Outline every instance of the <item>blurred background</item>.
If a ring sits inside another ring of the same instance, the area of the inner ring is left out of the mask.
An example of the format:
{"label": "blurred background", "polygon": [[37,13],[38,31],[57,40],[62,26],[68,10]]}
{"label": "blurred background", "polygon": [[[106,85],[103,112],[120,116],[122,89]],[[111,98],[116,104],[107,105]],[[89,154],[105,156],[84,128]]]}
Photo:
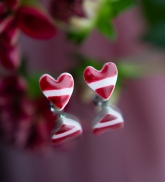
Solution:
{"label": "blurred background", "polygon": [[[164,110],[165,106],[165,70],[165,0],[141,0],[137,1],[129,0],[45,0],[41,1],[33,0],[0,0],[0,7],[0,170],[0,182],[42,182],[46,181],[51,182],[78,182],[107,182],[111,181],[116,182],[165,182],[165,159],[164,155],[165,151],[165,114]],[[59,145],[52,145],[50,141],[50,134],[55,122],[56,117],[49,111],[49,102],[42,94],[38,82],[41,75],[47,73],[56,78],[63,72],[69,72],[74,76],[75,86],[73,94],[64,111],[79,117],[83,130],[82,136]],[[116,87],[109,101],[121,110],[124,120],[124,127],[119,130],[110,131],[98,136],[92,135],[91,123],[99,111],[92,101],[94,94],[83,81],[83,71],[88,65],[100,70],[105,62],[113,62],[117,65],[119,74]]]}

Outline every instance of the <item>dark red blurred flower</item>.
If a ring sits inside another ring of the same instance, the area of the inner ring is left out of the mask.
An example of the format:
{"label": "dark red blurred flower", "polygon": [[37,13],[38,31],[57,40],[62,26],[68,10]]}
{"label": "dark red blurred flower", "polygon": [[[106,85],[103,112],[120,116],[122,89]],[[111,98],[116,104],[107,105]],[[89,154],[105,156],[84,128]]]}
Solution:
{"label": "dark red blurred flower", "polygon": [[27,97],[26,90],[27,86],[26,82],[23,77],[19,76],[8,76],[0,79],[0,134],[1,138],[13,145],[20,148],[25,149],[39,149],[45,146],[50,145],[50,134],[55,124],[54,120],[55,120],[56,116],[51,113],[48,106],[50,102],[44,97],[38,98],[33,100]]}
{"label": "dark red blurred flower", "polygon": [[0,47],[0,62],[3,67],[7,69],[11,69],[9,70],[13,69],[18,68],[20,64],[20,53],[17,45],[13,46],[12,46],[8,48],[4,47]]}
{"label": "dark red blurred flower", "polygon": [[55,125],[55,121],[57,117],[57,116],[51,113],[49,109],[49,101],[43,96],[35,101],[36,107],[34,120],[34,124],[32,128],[31,129],[31,133],[29,138],[28,145],[27,147],[33,149],[44,147],[50,145],[51,145],[50,138],[52,129],[53,129]]}
{"label": "dark red blurred flower", "polygon": [[15,69],[19,66],[20,62],[20,55],[18,47],[18,41],[19,29],[27,35],[34,38],[41,39],[46,39],[51,38],[55,35],[56,31],[55,25],[54,24],[52,20],[47,13],[46,13],[42,10],[38,8],[29,6],[23,6],[19,4],[20,0],[5,0],[0,2],[0,62],[3,67],[7,69]]}
{"label": "dark red blurred flower", "polygon": [[5,5],[9,8],[11,9],[15,9],[17,6],[18,8],[18,6],[20,2],[20,0],[4,0]]}
{"label": "dark red blurred flower", "polygon": [[82,3],[83,5],[83,0],[59,0],[61,1],[57,0],[52,0],[51,3],[51,13],[54,19],[64,21],[65,23],[69,23],[68,22],[70,18],[70,17],[74,16],[81,17],[85,17],[85,14],[83,10]]}
{"label": "dark red blurred flower", "polygon": [[2,32],[6,30],[12,25],[14,21],[16,27],[20,29],[26,34],[34,38],[42,39],[46,39],[51,38],[56,34],[56,29],[54,23],[51,18],[47,13],[40,9],[36,7],[34,7],[27,5],[26,6],[24,5],[19,6],[16,10],[10,11],[9,6],[9,5],[12,6],[17,5],[18,7],[19,1],[17,0],[7,0],[4,2],[0,2],[0,33],[4,33]]}
{"label": "dark red blurred flower", "polygon": [[40,10],[36,8],[28,6],[23,6],[19,8],[16,14],[17,25],[23,32],[31,37],[39,39],[47,39],[51,38],[55,35],[56,31],[55,26],[52,20],[47,14]]}
{"label": "dark red blurred flower", "polygon": [[19,98],[23,97],[24,93],[26,89],[26,84],[25,80],[21,77],[13,76],[7,76],[9,77],[1,78],[0,81],[0,130],[2,138],[9,141],[9,142],[13,142],[14,140],[15,124],[16,116],[19,111],[18,112],[19,100],[20,102]]}

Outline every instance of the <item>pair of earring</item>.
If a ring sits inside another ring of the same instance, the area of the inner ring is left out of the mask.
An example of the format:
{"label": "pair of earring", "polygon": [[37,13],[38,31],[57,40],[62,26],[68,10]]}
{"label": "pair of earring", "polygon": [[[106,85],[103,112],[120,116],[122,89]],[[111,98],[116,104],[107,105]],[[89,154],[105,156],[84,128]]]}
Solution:
{"label": "pair of earring", "polygon": [[[54,129],[53,129],[51,138],[52,144],[60,144],[72,138],[75,138],[82,134],[82,128],[79,120],[75,117],[69,114],[63,112],[64,107],[66,106],[72,94],[74,86],[74,81],[72,75],[68,73],[63,73],[55,80],[54,78],[47,74],[42,75],[39,81],[40,87],[43,93],[47,98],[50,102],[51,105],[50,110],[58,116],[56,120],[56,124]],[[98,135],[104,132],[109,129],[117,129],[122,127],[124,121],[122,116],[120,112],[113,107],[108,105],[108,101],[112,94],[114,90],[117,79],[118,72],[115,64],[111,62],[107,62],[109,63],[104,64],[102,69],[99,71],[90,66],[87,67],[84,71],[84,79],[86,83],[96,94],[96,96],[94,100],[95,104],[96,104],[102,107],[102,111],[97,115],[92,124],[92,130],[94,134]]]}

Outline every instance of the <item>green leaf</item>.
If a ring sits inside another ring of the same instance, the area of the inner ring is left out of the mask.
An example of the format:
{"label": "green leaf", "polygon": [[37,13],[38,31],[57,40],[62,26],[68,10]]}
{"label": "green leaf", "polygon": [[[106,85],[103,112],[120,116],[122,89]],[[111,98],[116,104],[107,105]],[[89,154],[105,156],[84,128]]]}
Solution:
{"label": "green leaf", "polygon": [[165,1],[163,0],[141,0],[142,8],[145,16],[148,22],[151,26],[158,23],[159,22],[165,21]]}
{"label": "green leaf", "polygon": [[116,40],[116,33],[113,26],[109,23],[111,22],[105,22],[101,21],[103,22],[100,21],[98,24],[98,28],[100,32],[106,36],[108,38],[112,40]]}
{"label": "green leaf", "polygon": [[143,69],[143,65],[135,63],[123,62],[124,63],[120,62],[122,63],[117,63],[117,65],[119,77],[126,78],[130,78],[132,79],[137,78],[142,76],[142,72],[144,71]]}
{"label": "green leaf", "polygon": [[135,1],[133,0],[108,0],[112,9],[113,13],[112,11],[113,17],[114,17],[118,15],[124,11],[125,10],[131,7],[135,4]]}
{"label": "green leaf", "polygon": [[143,40],[154,44],[155,45],[160,48],[165,48],[165,21],[163,22],[159,22],[161,23],[156,24],[149,29],[147,33],[143,36]]}
{"label": "green leaf", "polygon": [[21,64],[18,71],[20,75],[23,75],[26,79],[28,75],[28,71],[27,67],[28,69],[27,64],[27,58],[23,56],[22,61],[21,59]]}
{"label": "green leaf", "polygon": [[107,2],[103,4],[98,17],[97,22],[97,26],[100,32],[104,34],[104,35],[110,39],[113,39],[113,41],[116,37],[116,35],[113,27],[110,22],[110,21],[112,17],[112,13],[111,6],[110,7],[109,2],[108,4]]}
{"label": "green leaf", "polygon": [[35,98],[39,97],[43,94],[42,93],[39,87],[39,79],[42,74],[38,73],[34,73],[36,74],[30,74],[32,75],[28,76],[27,80],[28,84],[28,87],[27,92],[30,97]]}
{"label": "green leaf", "polygon": [[133,4],[133,1],[131,0],[105,0],[102,5],[99,12],[96,24],[97,24],[97,28],[98,28],[100,32],[110,39],[113,40],[117,39],[116,38],[116,34],[114,29],[112,23],[113,18],[115,17],[124,10],[129,7]]}
{"label": "green leaf", "polygon": [[72,41],[77,44],[81,44],[85,39],[87,37],[88,33],[87,31],[82,31],[84,32],[69,32],[67,35],[67,40]]}
{"label": "green leaf", "polygon": [[146,18],[148,25],[148,29],[144,36],[141,38],[145,41],[153,44],[159,48],[165,48],[165,1],[163,0],[141,0],[141,3],[145,18]]}
{"label": "green leaf", "polygon": [[40,2],[39,0],[21,0],[21,5],[27,5],[38,6]]}

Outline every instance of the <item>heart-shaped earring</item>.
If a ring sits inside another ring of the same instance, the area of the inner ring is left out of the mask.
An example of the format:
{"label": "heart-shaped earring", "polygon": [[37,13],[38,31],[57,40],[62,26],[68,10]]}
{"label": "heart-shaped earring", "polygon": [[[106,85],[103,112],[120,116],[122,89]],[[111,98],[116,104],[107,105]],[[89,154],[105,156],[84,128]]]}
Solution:
{"label": "heart-shaped earring", "polygon": [[84,79],[87,85],[100,97],[104,100],[108,100],[112,94],[114,90],[117,79],[117,77],[118,73],[117,68],[115,64],[111,62],[107,62],[109,63],[104,64],[102,69],[99,71],[94,68],[90,66],[87,67],[84,71]]}
{"label": "heart-shaped earring", "polygon": [[87,85],[96,93],[96,98],[95,96],[94,101],[95,105],[101,106],[102,110],[96,117],[93,121],[92,126],[92,130],[94,134],[98,135],[103,133],[108,130],[117,129],[122,128],[124,124],[123,123],[124,121],[122,116],[121,113],[109,105],[108,101],[112,94],[114,90],[115,86],[117,80],[118,72],[117,68],[115,64],[111,62],[109,62],[104,64],[102,69],[99,71],[89,65],[84,71],[84,79]]}
{"label": "heart-shaped earring", "polygon": [[55,80],[54,78],[47,74],[42,75],[39,81],[40,87],[43,93],[52,104],[59,110],[62,111],[68,102],[72,94],[74,86],[74,81],[72,75],[68,73],[63,73]]}
{"label": "heart-shaped earring", "polygon": [[42,75],[39,81],[39,84],[41,89],[43,93],[47,98],[50,102],[50,109],[53,113],[57,115],[56,123],[55,127],[52,131],[52,136],[51,138],[52,144],[60,144],[64,142],[73,138],[77,137],[82,134],[82,128],[80,124],[78,119],[73,116],[69,114],[67,114],[62,111],[68,102],[72,94],[74,86],[74,81],[72,75],[68,73],[63,73],[55,80],[54,78],[47,74]]}

